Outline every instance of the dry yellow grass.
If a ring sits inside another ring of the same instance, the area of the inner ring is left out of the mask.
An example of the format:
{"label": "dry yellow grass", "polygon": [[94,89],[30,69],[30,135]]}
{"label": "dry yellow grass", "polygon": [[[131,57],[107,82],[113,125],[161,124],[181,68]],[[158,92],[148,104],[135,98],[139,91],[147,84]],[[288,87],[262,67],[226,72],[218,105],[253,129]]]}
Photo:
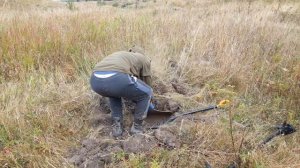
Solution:
{"label": "dry yellow grass", "polygon": [[[69,10],[66,6],[23,8],[2,5],[0,13],[0,165],[4,167],[73,167],[64,159],[68,149],[76,145],[89,131],[87,117],[97,102],[89,87],[89,75],[95,63],[107,54],[117,50],[123,50],[135,43],[142,44],[152,59],[155,74],[164,80],[169,81],[176,76],[181,81],[189,84],[195,91],[195,95],[188,98],[207,103],[216,102],[221,99],[229,97],[234,103],[230,110],[233,120],[250,126],[245,135],[243,130],[233,131],[233,138],[229,132],[229,118],[227,114],[217,125],[194,125],[186,127],[186,135],[181,140],[187,144],[182,148],[171,151],[154,151],[150,156],[140,155],[130,155],[129,159],[110,165],[132,167],[143,166],[147,160],[152,167],[198,167],[201,159],[209,160],[216,167],[223,167],[238,155],[241,159],[241,167],[300,167],[299,145],[300,141],[299,133],[289,136],[275,139],[270,145],[262,149],[257,149],[256,144],[267,135],[266,130],[276,123],[286,120],[299,128],[300,90],[300,35],[300,3],[296,1],[219,1],[197,0],[184,1],[176,0],[168,1],[148,2],[146,7],[141,9],[127,8],[115,8],[110,6],[84,5],[77,5],[74,10]],[[169,66],[170,61],[177,61],[177,68],[171,70]],[[238,152],[238,146],[242,139],[244,143]],[[232,137],[235,143],[232,147]]]}
{"label": "dry yellow grass", "polygon": [[0,7],[3,9],[17,9],[19,10],[23,9],[27,10],[27,9],[35,6],[44,5],[49,2],[46,0],[0,0]]}

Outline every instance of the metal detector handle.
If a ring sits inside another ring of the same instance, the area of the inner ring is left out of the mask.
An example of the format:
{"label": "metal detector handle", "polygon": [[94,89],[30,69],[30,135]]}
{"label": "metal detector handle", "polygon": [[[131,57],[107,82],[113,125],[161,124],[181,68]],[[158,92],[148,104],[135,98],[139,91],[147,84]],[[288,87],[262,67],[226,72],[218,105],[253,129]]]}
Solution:
{"label": "metal detector handle", "polygon": [[173,115],[164,122],[158,126],[154,126],[150,129],[156,129],[160,127],[162,125],[169,123],[173,121],[179,117],[183,117],[182,116],[194,114],[200,112],[204,112],[215,109],[219,108],[223,108],[227,106],[230,102],[229,100],[223,100],[217,105],[212,105],[207,107],[203,109],[200,109],[192,111],[177,115]]}

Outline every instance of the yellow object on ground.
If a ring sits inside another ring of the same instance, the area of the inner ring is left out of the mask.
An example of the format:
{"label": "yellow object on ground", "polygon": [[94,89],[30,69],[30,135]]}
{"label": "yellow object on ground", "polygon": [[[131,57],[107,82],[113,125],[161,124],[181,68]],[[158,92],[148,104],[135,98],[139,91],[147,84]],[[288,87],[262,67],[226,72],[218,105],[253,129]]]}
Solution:
{"label": "yellow object on ground", "polygon": [[216,106],[219,108],[223,108],[231,103],[230,102],[229,100],[224,100],[220,101],[220,103]]}

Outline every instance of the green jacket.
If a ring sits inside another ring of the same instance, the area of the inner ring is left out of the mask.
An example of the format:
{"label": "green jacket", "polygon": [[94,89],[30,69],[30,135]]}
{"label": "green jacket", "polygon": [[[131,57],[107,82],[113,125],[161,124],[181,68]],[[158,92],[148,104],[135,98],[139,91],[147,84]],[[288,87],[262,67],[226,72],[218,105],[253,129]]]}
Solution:
{"label": "green jacket", "polygon": [[129,52],[125,51],[120,51],[112,54],[106,57],[98,63],[96,65],[93,71],[115,71],[133,75],[142,80],[147,84],[148,84],[150,87],[152,82],[151,77],[151,62],[150,58],[140,53]]}

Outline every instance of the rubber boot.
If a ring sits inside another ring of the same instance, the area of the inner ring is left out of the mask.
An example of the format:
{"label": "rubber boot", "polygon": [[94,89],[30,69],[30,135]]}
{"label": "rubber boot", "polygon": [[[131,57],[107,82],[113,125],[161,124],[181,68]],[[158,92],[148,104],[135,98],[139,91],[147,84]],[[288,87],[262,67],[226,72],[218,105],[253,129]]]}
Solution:
{"label": "rubber boot", "polygon": [[133,136],[135,134],[139,134],[143,133],[143,128],[142,123],[143,125],[143,120],[134,120],[134,121],[131,128],[130,132]]}
{"label": "rubber boot", "polygon": [[114,137],[118,137],[122,135],[123,131],[123,124],[121,119],[119,118],[113,118],[112,133],[112,134]]}

